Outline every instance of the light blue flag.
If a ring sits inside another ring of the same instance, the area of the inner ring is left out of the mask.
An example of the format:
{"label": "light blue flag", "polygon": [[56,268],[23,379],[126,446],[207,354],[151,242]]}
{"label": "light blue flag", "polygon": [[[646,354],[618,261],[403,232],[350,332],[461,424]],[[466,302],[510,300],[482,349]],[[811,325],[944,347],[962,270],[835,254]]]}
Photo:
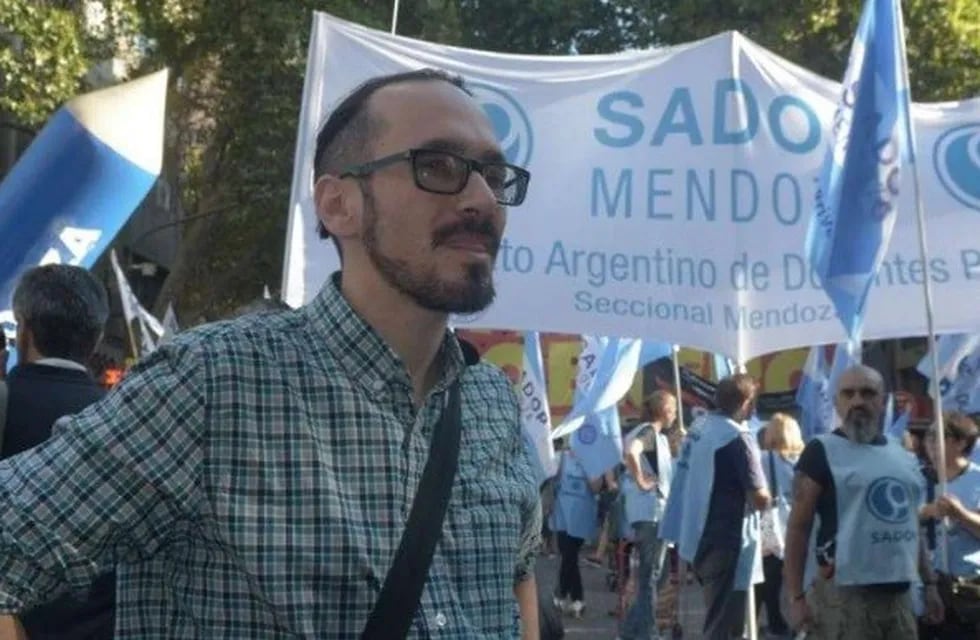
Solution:
{"label": "light blue flag", "polygon": [[669,343],[643,340],[638,363],[640,368],[663,357],[671,357],[673,352],[673,345]]}
{"label": "light blue flag", "polygon": [[616,405],[597,413],[591,414],[579,428],[571,435],[571,448],[591,479],[597,477],[622,462],[623,453],[619,414]]}
{"label": "light blue flag", "polygon": [[895,405],[894,394],[888,393],[885,405],[885,410],[882,425],[883,423],[883,429],[886,435],[890,435],[891,428],[895,420],[894,410],[895,412]]}
{"label": "light blue flag", "polygon": [[905,67],[900,0],[866,0],[842,84],[842,93],[834,119],[806,241],[806,252],[813,267],[839,315],[849,338],[859,340],[868,293],[886,252],[896,217],[904,163],[913,163],[908,84]]}
{"label": "light blue flag", "polygon": [[904,410],[892,421],[886,421],[886,435],[900,442],[902,439],[908,427],[910,419],[910,410]]}
{"label": "light blue flag", "polygon": [[61,263],[91,267],[153,186],[161,170],[167,71],[161,71],[139,79],[76,97],[54,114],[0,185],[0,321],[8,332],[12,324],[11,297],[18,278],[26,270],[40,264]]}
{"label": "light blue flag", "polygon": [[540,484],[557,473],[558,464],[551,436],[551,417],[543,366],[543,360],[538,332],[525,332],[524,341],[523,369],[518,391],[521,413],[522,431]]}
{"label": "light blue flag", "polygon": [[[951,334],[938,337],[936,344],[940,379],[939,385],[945,410],[969,413],[980,412],[980,334]],[[919,372],[931,379],[932,373],[931,355],[927,354],[918,365]]]}
{"label": "light blue flag", "polygon": [[553,439],[572,433],[571,447],[591,477],[596,477],[622,461],[622,442],[617,403],[629,390],[638,367],[642,344],[642,340],[584,336],[582,352],[579,357],[579,363],[573,407],[564,421],[552,433]]}
{"label": "light blue flag", "polygon": [[824,346],[820,345],[811,348],[804,366],[800,383],[797,390],[796,401],[801,410],[801,423],[804,439],[808,440],[816,435],[827,431],[832,423],[832,414],[827,415],[826,410],[831,405],[830,398],[830,373]]}
{"label": "light blue flag", "polygon": [[731,376],[736,372],[736,365],[731,359],[723,355],[715,353],[713,356],[713,367],[715,376],[718,381]]}
{"label": "light blue flag", "polygon": [[828,392],[823,400],[825,404],[823,411],[824,416],[830,416],[832,422],[836,420],[836,411],[834,407],[834,399],[836,392],[839,379],[845,370],[860,363],[858,358],[854,357],[848,343],[840,343],[836,345],[832,362],[828,378]]}
{"label": "light blue flag", "polygon": [[634,339],[583,336],[583,349],[580,355],[573,406],[568,415],[552,434],[553,439],[562,437],[580,428],[590,416],[615,406],[628,392],[639,366],[639,360],[642,349],[642,341]]}

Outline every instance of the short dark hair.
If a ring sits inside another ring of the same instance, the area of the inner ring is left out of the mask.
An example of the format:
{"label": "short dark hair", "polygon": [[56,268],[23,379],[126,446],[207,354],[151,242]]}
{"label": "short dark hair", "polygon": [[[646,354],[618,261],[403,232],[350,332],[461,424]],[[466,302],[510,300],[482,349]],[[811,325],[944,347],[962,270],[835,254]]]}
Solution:
{"label": "short dark hair", "polygon": [[[362,83],[344,98],[331,113],[318,132],[314,156],[314,180],[328,173],[339,171],[344,167],[358,162],[358,154],[368,148],[385,123],[371,115],[366,107],[368,101],[378,90],[394,84],[423,81],[442,81],[457,87],[468,95],[472,94],[461,77],[432,67],[416,70],[374,77]],[[329,238],[329,233],[320,220],[317,220],[317,232],[321,238]]]}
{"label": "short dark hair", "polygon": [[16,320],[30,331],[35,348],[42,356],[62,358],[84,363],[90,358],[101,337],[109,314],[108,296],[104,285],[84,268],[68,265],[52,264],[33,268],[22,275],[14,293],[12,305]]}
{"label": "short dark hair", "polygon": [[965,443],[964,455],[969,456],[972,452],[975,444],[980,433],[980,429],[972,418],[964,413],[956,412],[944,413],[944,428],[946,434],[956,439]]}
{"label": "short dark hair", "polygon": [[715,395],[715,405],[725,416],[733,417],[746,401],[755,398],[757,391],[757,383],[749,374],[739,373],[730,377],[722,379],[718,384]]}

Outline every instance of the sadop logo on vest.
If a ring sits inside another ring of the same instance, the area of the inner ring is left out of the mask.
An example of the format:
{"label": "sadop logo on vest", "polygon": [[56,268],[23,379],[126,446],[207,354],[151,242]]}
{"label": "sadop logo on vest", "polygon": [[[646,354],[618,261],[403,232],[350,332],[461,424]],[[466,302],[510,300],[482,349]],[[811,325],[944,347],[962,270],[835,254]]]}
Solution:
{"label": "sadop logo on vest", "polygon": [[955,199],[966,206],[980,211],[980,122],[956,127],[945,132],[937,140],[934,147],[933,160],[940,181]]}
{"label": "sadop logo on vest", "polygon": [[531,157],[533,146],[533,134],[530,122],[522,106],[507,93],[495,87],[480,83],[466,83],[472,92],[491,122],[498,141],[508,162],[523,167],[527,166]]}
{"label": "sadop logo on vest", "polygon": [[888,524],[898,524],[906,522],[911,514],[912,506],[912,500],[906,485],[899,480],[891,477],[883,477],[874,481],[868,491],[866,498],[866,504],[868,509],[874,517]]}

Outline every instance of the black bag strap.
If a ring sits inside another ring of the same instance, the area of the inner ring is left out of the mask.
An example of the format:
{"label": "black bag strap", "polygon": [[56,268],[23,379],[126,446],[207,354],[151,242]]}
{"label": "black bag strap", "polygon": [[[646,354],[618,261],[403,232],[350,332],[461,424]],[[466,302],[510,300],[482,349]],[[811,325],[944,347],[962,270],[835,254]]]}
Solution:
{"label": "black bag strap", "polygon": [[775,469],[775,452],[770,450],[769,453],[769,469],[773,484],[772,497],[773,502],[777,501],[780,495],[777,475]]}
{"label": "black bag strap", "polygon": [[8,397],[8,388],[5,380],[0,379],[0,452],[2,452],[7,415]]}
{"label": "black bag strap", "polygon": [[378,598],[361,635],[361,640],[401,639],[406,637],[418,607],[437,543],[441,536],[442,528],[458,464],[461,424],[461,394],[458,380],[450,387],[448,401],[433,431],[429,454],[409,516],[391,567],[388,572]]}

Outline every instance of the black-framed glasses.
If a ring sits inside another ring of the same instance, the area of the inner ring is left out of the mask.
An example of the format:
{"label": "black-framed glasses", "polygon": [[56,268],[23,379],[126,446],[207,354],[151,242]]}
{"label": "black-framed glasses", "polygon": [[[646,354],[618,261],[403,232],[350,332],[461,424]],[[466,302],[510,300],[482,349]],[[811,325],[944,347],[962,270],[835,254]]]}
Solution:
{"label": "black-framed glasses", "polygon": [[410,161],[415,185],[421,190],[436,194],[453,195],[460,193],[466,186],[472,172],[479,173],[492,191],[498,204],[509,206],[519,206],[525,198],[531,174],[525,169],[503,162],[474,160],[448,151],[420,148],[415,148],[358,165],[347,167],[339,174],[339,178],[367,176],[381,168],[403,161]]}
{"label": "black-framed glasses", "polygon": [[873,399],[879,395],[879,391],[875,388],[871,387],[862,387],[858,388],[843,388],[839,390],[839,394],[846,399],[850,399],[858,395],[864,400],[869,400]]}

